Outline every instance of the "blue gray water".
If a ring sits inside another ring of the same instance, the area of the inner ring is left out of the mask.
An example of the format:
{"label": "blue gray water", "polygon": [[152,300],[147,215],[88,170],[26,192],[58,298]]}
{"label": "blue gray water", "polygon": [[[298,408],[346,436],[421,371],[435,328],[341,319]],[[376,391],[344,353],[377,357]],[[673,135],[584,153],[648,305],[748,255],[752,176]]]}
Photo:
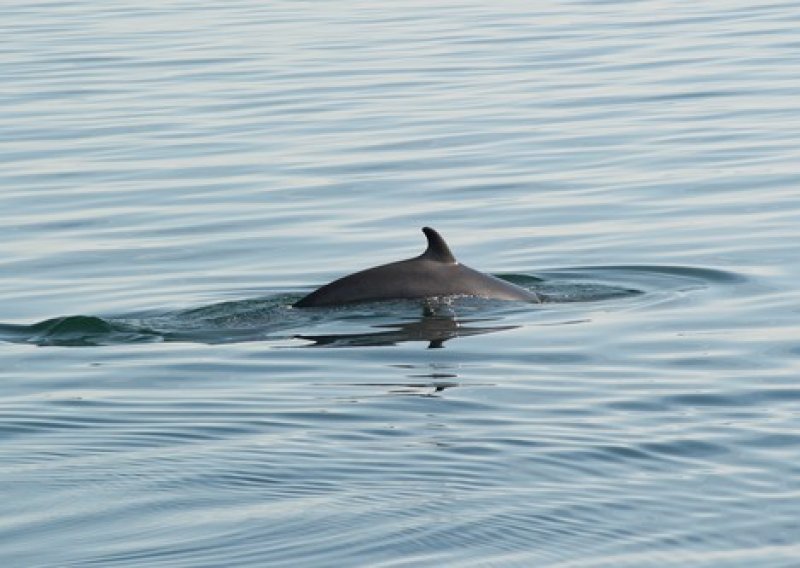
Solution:
{"label": "blue gray water", "polygon": [[[797,2],[355,2],[74,2],[5,3],[0,21],[0,386],[0,566],[7,567],[147,566],[787,567],[800,565],[800,12]],[[361,268],[415,255],[424,248],[422,225],[437,227],[463,262],[540,292],[542,306],[461,299],[426,314],[412,301],[314,310],[291,309],[290,304],[319,284]]]}

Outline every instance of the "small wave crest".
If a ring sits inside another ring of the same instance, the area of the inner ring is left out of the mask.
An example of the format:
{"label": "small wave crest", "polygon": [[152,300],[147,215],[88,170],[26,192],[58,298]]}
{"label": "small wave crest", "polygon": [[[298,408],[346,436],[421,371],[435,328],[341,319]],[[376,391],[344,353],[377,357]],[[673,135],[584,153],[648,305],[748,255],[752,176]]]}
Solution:
{"label": "small wave crest", "polygon": [[0,326],[0,332],[10,331],[18,337],[24,337],[24,342],[31,343],[42,346],[95,346],[122,343],[134,343],[159,341],[163,339],[159,333],[145,327],[139,327],[94,316],[76,315],[53,318],[28,326]]}

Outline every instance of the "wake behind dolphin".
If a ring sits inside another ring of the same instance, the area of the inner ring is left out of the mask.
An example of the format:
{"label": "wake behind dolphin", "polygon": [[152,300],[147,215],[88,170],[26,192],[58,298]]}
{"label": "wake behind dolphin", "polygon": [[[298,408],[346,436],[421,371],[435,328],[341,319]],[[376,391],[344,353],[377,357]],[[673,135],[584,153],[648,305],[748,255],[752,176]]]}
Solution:
{"label": "wake behind dolphin", "polygon": [[294,307],[321,307],[375,301],[456,296],[472,296],[490,299],[519,301],[540,303],[540,299],[536,293],[493,276],[475,270],[459,263],[440,234],[429,226],[422,229],[428,241],[428,247],[420,256],[371,268],[341,278],[321,287],[295,303]]}
{"label": "wake behind dolphin", "polygon": [[[282,342],[306,339],[315,347],[343,347],[396,345],[402,342],[427,342],[430,347],[439,347],[454,338],[510,329],[521,323],[518,318],[508,318],[509,314],[530,313],[525,304],[501,306],[467,297],[461,301],[442,305],[426,303],[426,310],[420,317],[418,301],[402,299],[352,310],[321,312],[291,309],[298,296],[292,292],[209,304],[187,309],[104,315],[72,315],[49,318],[32,324],[0,322],[0,342],[66,347],[115,345],[148,342],[180,342],[219,344],[259,341]],[[509,275],[525,289],[529,286],[549,309],[536,311],[536,325],[572,324],[581,320],[582,304],[601,302],[610,310],[615,305],[644,310],[655,304],[672,301],[687,292],[745,283],[749,280],[737,273],[699,267],[634,265],[630,266],[597,266],[539,270],[536,277],[525,274]]]}

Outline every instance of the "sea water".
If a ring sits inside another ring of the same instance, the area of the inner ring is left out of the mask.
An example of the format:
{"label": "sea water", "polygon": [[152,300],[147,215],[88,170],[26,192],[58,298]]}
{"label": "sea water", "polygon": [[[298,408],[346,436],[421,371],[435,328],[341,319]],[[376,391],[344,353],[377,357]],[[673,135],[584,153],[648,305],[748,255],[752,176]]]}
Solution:
{"label": "sea water", "polygon": [[[326,566],[787,567],[800,565],[800,356],[800,8],[795,2],[350,2],[74,2],[4,3],[0,23],[0,437],[0,563],[3,567],[138,566]],[[461,262],[539,292],[542,305],[446,299],[433,311],[407,301],[304,310],[290,305],[316,286],[356,270],[420,254],[425,224],[440,230]]]}

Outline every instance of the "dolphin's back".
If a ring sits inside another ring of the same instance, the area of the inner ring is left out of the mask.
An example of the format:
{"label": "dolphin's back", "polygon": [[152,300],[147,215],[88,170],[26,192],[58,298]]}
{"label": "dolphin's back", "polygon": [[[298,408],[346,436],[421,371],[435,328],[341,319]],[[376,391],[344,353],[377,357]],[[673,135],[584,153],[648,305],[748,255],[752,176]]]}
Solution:
{"label": "dolphin's back", "polygon": [[426,227],[424,231],[429,241],[428,249],[418,257],[379,266],[351,274],[323,286],[295,303],[295,307],[316,307],[340,305],[353,303],[397,299],[412,299],[442,296],[476,296],[496,299],[538,302],[539,298],[535,293],[490,275],[482,273],[456,262],[445,242],[434,230]]}
{"label": "dolphin's back", "polygon": [[430,290],[441,288],[446,280],[431,273],[430,268],[438,268],[430,261],[418,261],[411,259],[380,266],[354,273],[334,281],[321,287],[296,303],[296,307],[310,307],[327,306],[361,302],[397,299],[410,299],[443,294],[431,294]]}

